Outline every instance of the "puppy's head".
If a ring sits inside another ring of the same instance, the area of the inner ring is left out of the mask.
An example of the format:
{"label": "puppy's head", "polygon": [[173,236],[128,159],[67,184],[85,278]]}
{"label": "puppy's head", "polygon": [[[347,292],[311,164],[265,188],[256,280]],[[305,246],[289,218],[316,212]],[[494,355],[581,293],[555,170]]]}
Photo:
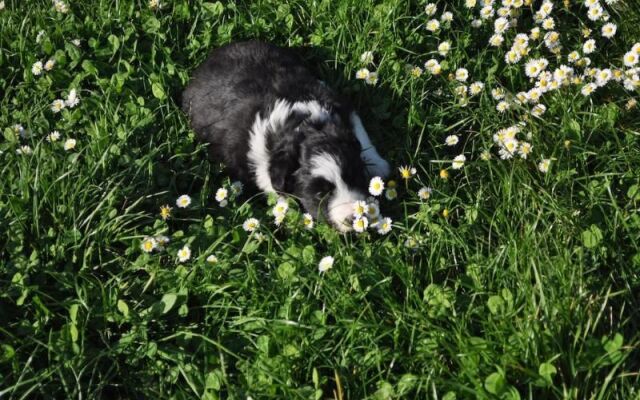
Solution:
{"label": "puppy's head", "polygon": [[[281,131],[278,140],[274,140],[272,144],[270,168],[269,172],[274,190],[290,193],[299,199],[306,210],[316,218],[324,218],[341,231],[352,230],[353,203],[366,198],[367,178],[365,166],[361,158],[362,149],[355,136],[340,120],[337,116],[321,120],[304,120],[300,123],[291,122],[289,130]],[[304,119],[304,114],[296,118]]]}

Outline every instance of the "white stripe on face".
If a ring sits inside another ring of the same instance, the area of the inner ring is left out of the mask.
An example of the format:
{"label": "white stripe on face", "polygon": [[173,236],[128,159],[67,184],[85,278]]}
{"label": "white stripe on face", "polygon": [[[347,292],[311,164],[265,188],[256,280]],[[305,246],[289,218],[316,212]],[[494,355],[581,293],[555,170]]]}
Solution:
{"label": "white stripe on face", "polygon": [[316,101],[296,102],[292,104],[283,99],[279,99],[275,103],[271,112],[267,118],[261,118],[259,113],[255,114],[257,115],[250,131],[248,158],[249,166],[253,171],[257,187],[266,192],[274,192],[270,175],[269,176],[270,156],[267,146],[267,135],[269,131],[275,133],[279,132],[293,112],[309,113],[309,120],[316,122],[321,122],[326,121],[329,117],[329,112]]}
{"label": "white stripe on face", "polygon": [[320,177],[334,184],[335,189],[328,203],[329,220],[340,230],[344,232],[351,230],[350,220],[353,215],[353,202],[366,199],[364,195],[358,191],[350,189],[344,181],[341,174],[341,168],[334,157],[327,153],[321,153],[312,157],[310,161],[311,167],[311,175],[314,177]]}

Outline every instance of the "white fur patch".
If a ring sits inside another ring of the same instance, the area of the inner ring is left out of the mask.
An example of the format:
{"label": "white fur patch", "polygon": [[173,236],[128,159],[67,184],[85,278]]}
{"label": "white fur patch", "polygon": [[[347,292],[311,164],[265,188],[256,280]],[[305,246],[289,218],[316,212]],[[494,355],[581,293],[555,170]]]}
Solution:
{"label": "white fur patch", "polygon": [[256,116],[254,123],[250,131],[249,144],[249,150],[247,154],[248,162],[250,167],[254,172],[256,185],[262,190],[266,192],[274,192],[269,172],[269,165],[270,159],[268,150],[266,144],[266,137],[268,130],[269,120],[261,118],[258,112]]}
{"label": "white fur patch", "polygon": [[329,111],[322,107],[318,101],[312,100],[313,101],[297,102],[292,105],[292,110],[300,112],[307,112],[311,114],[308,119],[314,122],[325,122],[329,120],[330,115]]}
{"label": "white fur patch", "polygon": [[311,167],[311,175],[317,177],[321,177],[334,184],[335,188],[334,192],[329,201],[328,206],[329,218],[338,229],[344,232],[351,230],[352,227],[349,221],[353,214],[353,202],[366,199],[364,194],[350,189],[342,178],[341,169],[334,157],[327,153],[321,153],[312,157],[310,161]]}
{"label": "white fur patch", "polygon": [[366,166],[368,172],[370,176],[379,176],[385,179],[390,173],[390,166],[388,162],[381,157],[371,142],[367,132],[366,131],[359,116],[353,111],[350,116],[352,127],[357,138],[363,150],[361,157]]}
{"label": "white fur patch", "polygon": [[270,156],[267,146],[267,135],[269,131],[276,133],[281,129],[293,112],[304,112],[310,114],[309,119],[314,122],[321,122],[326,121],[329,117],[329,112],[316,101],[295,102],[293,104],[283,99],[280,99],[275,102],[273,109],[267,118],[262,118],[257,112],[255,120],[250,131],[248,159],[249,165],[255,176],[256,185],[262,190],[266,192],[274,192],[271,179],[269,174]]}

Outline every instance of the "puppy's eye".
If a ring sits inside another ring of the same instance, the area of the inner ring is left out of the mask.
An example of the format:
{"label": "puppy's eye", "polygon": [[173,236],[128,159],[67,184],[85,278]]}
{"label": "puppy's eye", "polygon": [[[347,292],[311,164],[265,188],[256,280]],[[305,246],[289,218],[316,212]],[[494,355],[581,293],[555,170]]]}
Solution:
{"label": "puppy's eye", "polygon": [[328,193],[333,189],[334,185],[326,179],[322,178],[314,178],[311,184],[310,188],[312,192],[316,194],[317,197],[322,197]]}

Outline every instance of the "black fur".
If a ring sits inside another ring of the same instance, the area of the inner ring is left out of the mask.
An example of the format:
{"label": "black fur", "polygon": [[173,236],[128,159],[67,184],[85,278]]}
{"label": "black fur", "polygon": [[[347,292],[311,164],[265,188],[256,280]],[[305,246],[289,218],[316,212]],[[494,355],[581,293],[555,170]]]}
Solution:
{"label": "black fur", "polygon": [[246,183],[255,183],[247,158],[249,147],[250,130],[258,113],[263,117],[268,117],[277,101],[282,99],[292,102],[316,100],[331,113],[331,118],[324,123],[311,122],[306,114],[293,113],[279,133],[270,132],[266,139],[270,157],[269,172],[274,189],[298,196],[307,210],[317,216],[321,200],[331,190],[331,186],[310,178],[308,161],[313,154],[324,151],[332,154],[341,166],[343,178],[347,185],[366,193],[366,170],[360,155],[362,151],[349,123],[349,117],[352,110],[350,104],[336,95],[310,72],[292,51],[262,42],[252,41],[231,44],[215,50],[210,55],[195,71],[191,81],[182,96],[183,109],[190,118],[192,127],[201,141],[209,143],[208,151],[211,159],[223,162],[234,179],[239,179]]}

